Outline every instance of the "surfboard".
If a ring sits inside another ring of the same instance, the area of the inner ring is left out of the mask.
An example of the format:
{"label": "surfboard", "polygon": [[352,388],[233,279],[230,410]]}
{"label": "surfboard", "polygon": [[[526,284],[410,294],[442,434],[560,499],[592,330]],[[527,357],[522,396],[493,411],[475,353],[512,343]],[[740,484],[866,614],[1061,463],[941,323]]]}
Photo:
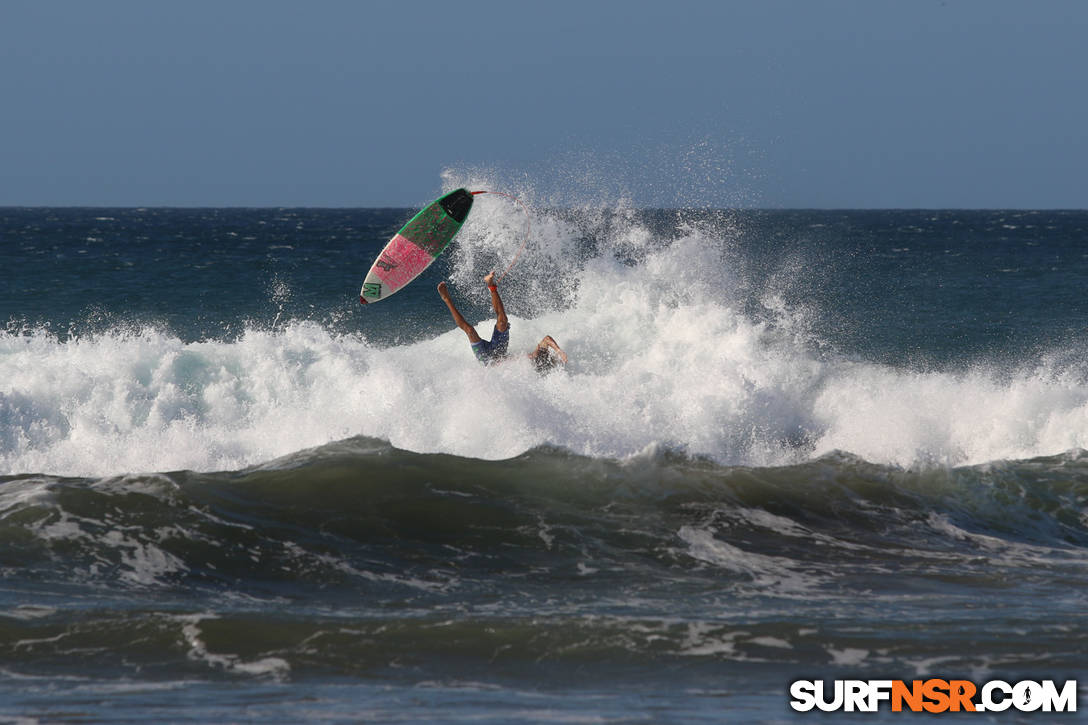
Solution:
{"label": "surfboard", "polygon": [[463,187],[441,197],[424,208],[405,224],[381,251],[365,278],[360,293],[360,303],[367,304],[387,298],[408,284],[427,268],[441,253],[457,233],[467,218],[473,203],[473,195]]}

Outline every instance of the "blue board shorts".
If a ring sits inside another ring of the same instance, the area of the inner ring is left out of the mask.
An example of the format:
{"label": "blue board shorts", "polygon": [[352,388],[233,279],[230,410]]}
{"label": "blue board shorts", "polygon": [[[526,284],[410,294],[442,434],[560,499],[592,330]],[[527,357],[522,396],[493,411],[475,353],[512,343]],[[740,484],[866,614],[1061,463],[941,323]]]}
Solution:
{"label": "blue board shorts", "polygon": [[482,340],[479,342],[471,344],[473,352],[478,360],[482,363],[486,365],[492,364],[501,360],[506,357],[508,348],[509,338],[509,326],[506,331],[501,331],[494,329],[490,341]]}

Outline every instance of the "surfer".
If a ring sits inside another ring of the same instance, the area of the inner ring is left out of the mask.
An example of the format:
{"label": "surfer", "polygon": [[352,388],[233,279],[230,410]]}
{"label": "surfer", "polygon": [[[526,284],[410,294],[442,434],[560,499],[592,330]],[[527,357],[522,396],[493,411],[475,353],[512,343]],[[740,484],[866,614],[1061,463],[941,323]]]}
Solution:
{"label": "surfer", "polygon": [[[561,363],[566,364],[568,359],[566,354],[559,346],[551,336],[547,335],[539,342],[537,346],[528,356],[532,362],[536,371],[540,374],[545,374]],[[551,354],[553,349],[556,355]]]}
{"label": "surfer", "polygon": [[[446,282],[440,282],[437,288],[440,296],[447,306],[456,325],[467,335],[476,358],[485,365],[495,364],[506,359],[508,354],[509,334],[509,322],[494,279],[495,274],[492,270],[484,279],[490,293],[492,305],[496,312],[497,317],[491,340],[483,340],[472,325],[468,323],[452,301]],[[566,364],[568,357],[549,334],[540,341],[534,350],[527,354],[538,372],[544,373],[559,364],[550,352],[554,350],[559,362]]]}

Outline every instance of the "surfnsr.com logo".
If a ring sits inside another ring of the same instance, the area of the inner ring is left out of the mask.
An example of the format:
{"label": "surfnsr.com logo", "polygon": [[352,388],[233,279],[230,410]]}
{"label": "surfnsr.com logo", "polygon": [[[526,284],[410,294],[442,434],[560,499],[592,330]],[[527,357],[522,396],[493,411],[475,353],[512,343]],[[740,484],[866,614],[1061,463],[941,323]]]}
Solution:
{"label": "surfnsr.com logo", "polygon": [[925,680],[835,680],[829,689],[822,680],[797,680],[790,685],[791,706],[795,711],[806,712],[816,709],[827,712],[875,712],[886,706],[893,712],[1001,712],[1011,709],[1023,712],[1077,712],[1077,680],[1069,680],[1060,685],[1051,680],[1035,681],[1026,680],[1015,683],[993,680],[979,686],[968,680],[929,679]]}

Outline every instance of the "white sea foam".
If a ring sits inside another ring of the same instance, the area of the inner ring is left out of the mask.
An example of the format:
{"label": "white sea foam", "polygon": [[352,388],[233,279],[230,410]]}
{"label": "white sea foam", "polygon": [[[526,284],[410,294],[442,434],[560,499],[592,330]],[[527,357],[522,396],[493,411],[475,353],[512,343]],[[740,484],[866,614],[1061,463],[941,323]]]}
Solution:
{"label": "white sea foam", "polygon": [[280,681],[289,675],[291,667],[287,661],[278,657],[266,657],[256,660],[247,661],[235,654],[222,654],[210,652],[202,638],[203,634],[199,624],[206,619],[215,619],[215,615],[183,615],[176,618],[182,625],[182,634],[189,647],[188,657],[192,660],[204,663],[211,667],[241,674],[257,676],[267,676]]}
{"label": "white sea foam", "polygon": [[772,590],[781,595],[808,595],[819,582],[820,577],[805,572],[793,560],[746,551],[714,536],[715,532],[690,526],[682,526],[678,532],[678,537],[688,545],[688,554],[698,560],[734,573],[748,575],[761,591]]}
{"label": "white sea foam", "polygon": [[[527,352],[544,334],[552,334],[572,357],[566,371],[540,378],[524,358],[486,369],[476,363],[460,330],[385,348],[368,341],[366,328],[346,336],[309,322],[280,323],[272,331],[251,329],[235,341],[186,342],[160,330],[119,331],[63,341],[43,331],[0,332],[0,472],[106,476],[129,472],[236,469],[358,434],[382,439],[404,449],[490,459],[510,458],[545,443],[590,456],[624,458],[662,444],[728,464],[785,465],[841,449],[875,462],[906,466],[971,464],[1000,459],[1019,459],[1088,447],[1088,388],[1083,370],[1041,366],[1018,374],[977,368],[954,373],[921,371],[839,359],[814,350],[804,310],[792,310],[770,289],[764,297],[765,315],[752,320],[736,288],[743,261],[731,257],[729,224],[679,225],[670,239],[660,239],[632,215],[613,208],[608,218],[575,224],[559,215],[539,213],[533,218],[533,242],[505,284],[513,352]],[[451,254],[454,295],[484,297],[479,277],[516,253],[524,220],[520,208],[497,197],[489,206],[482,203]],[[604,240],[592,260],[575,261],[583,236]],[[40,495],[31,485],[17,495]],[[461,178],[449,182],[484,187]],[[436,297],[436,314],[446,316]]]}

